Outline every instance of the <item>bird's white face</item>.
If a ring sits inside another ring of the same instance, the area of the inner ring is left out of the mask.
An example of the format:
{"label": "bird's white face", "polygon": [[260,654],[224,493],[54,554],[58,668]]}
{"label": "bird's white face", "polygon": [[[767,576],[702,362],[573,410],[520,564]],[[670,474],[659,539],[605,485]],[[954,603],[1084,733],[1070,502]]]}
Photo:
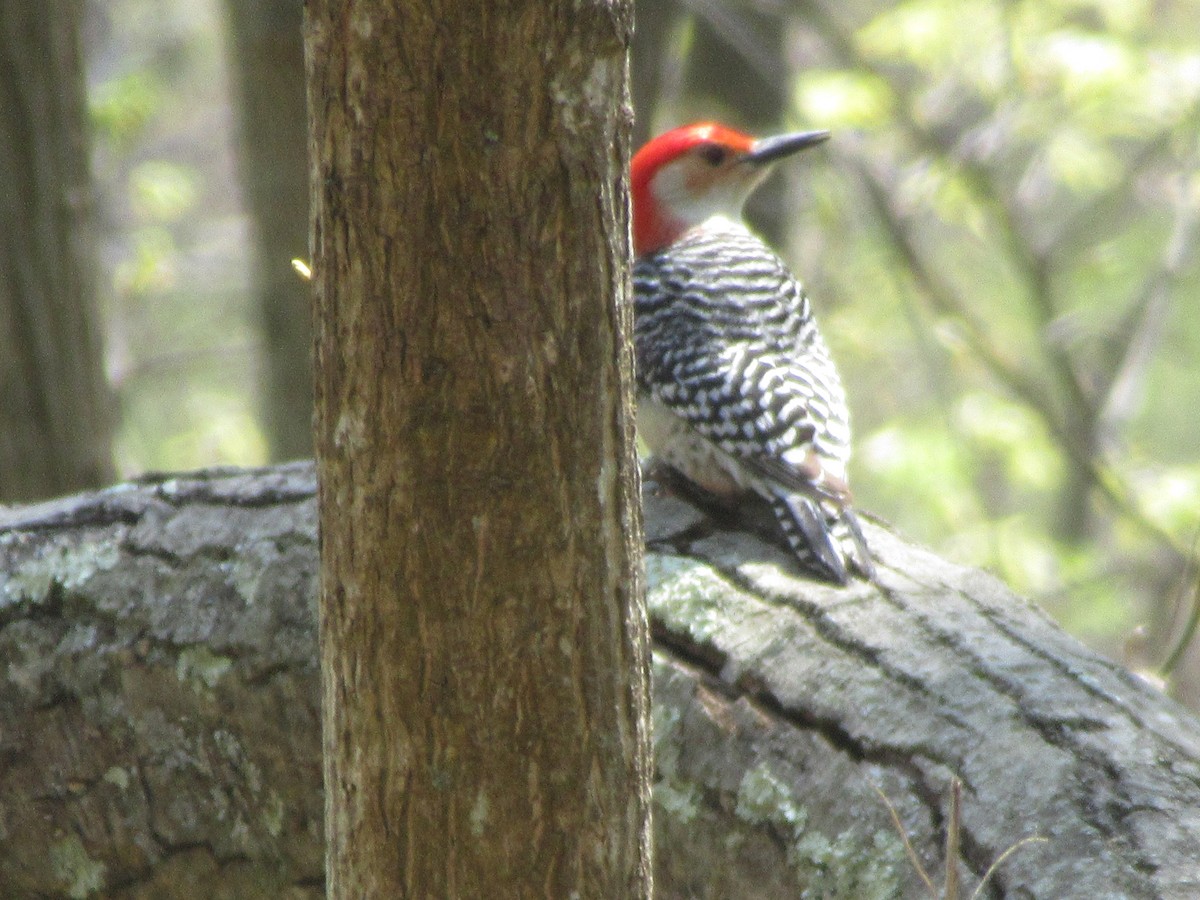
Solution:
{"label": "bird's white face", "polygon": [[664,166],[652,179],[651,188],[662,209],[685,228],[697,226],[716,216],[737,220],[749,195],[768,173],[771,166],[756,166],[730,153],[720,159],[697,149]]}

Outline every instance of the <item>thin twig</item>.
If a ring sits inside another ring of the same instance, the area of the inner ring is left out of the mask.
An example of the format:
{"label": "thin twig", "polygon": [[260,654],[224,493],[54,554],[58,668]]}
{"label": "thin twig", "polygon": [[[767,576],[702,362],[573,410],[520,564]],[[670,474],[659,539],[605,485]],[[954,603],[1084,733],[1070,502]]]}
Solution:
{"label": "thin twig", "polygon": [[1002,852],[989,867],[975,890],[972,894],[970,900],[978,900],[988,882],[1003,863],[1020,848],[1026,845],[1036,843],[1048,843],[1048,839],[1039,835],[1034,835],[1020,840]]}
{"label": "thin twig", "polygon": [[1129,325],[1121,330],[1127,337],[1116,353],[1110,376],[1101,393],[1102,399],[1098,413],[1097,431],[1102,437],[1116,430],[1118,422],[1127,417],[1134,397],[1157,348],[1165,322],[1171,306],[1172,291],[1194,245],[1198,221],[1198,211],[1185,182],[1179,185],[1173,228],[1160,264],[1147,280],[1131,313]]}
{"label": "thin twig", "polygon": [[937,900],[937,890],[932,880],[924,868],[911,843],[904,827],[895,808],[881,789],[877,785],[873,785],[875,791],[879,796],[887,809],[897,832],[900,836],[909,859],[912,866],[926,886],[933,900]]}
{"label": "thin twig", "polygon": [[947,827],[945,847],[945,876],[943,896],[944,900],[957,900],[959,893],[959,878],[958,863],[961,839],[961,805],[962,783],[958,777],[952,777],[950,785],[949,819]]}
{"label": "thin twig", "polygon": [[1141,145],[1129,159],[1125,167],[1121,183],[1113,189],[1097,194],[1088,202],[1073,211],[1067,220],[1062,223],[1049,242],[1056,246],[1066,246],[1075,244],[1083,233],[1089,245],[1093,244],[1095,223],[1111,219],[1122,203],[1126,201],[1138,182],[1150,166],[1171,153],[1176,144],[1177,134],[1200,128],[1200,103],[1195,103],[1186,116],[1181,117],[1177,125],[1164,129]]}
{"label": "thin twig", "polygon": [[1192,551],[1181,582],[1181,593],[1190,589],[1190,595],[1186,601],[1189,609],[1189,613],[1182,631],[1158,671],[1159,676],[1165,679],[1173,672],[1193,640],[1200,625],[1200,562],[1197,557],[1197,549],[1200,544],[1200,529],[1198,529],[1192,545]]}

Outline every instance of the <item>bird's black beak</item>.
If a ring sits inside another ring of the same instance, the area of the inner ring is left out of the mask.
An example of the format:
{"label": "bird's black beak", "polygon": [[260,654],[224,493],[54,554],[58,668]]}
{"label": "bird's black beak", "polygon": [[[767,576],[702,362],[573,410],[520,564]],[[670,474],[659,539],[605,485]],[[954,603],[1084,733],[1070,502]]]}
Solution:
{"label": "bird's black beak", "polygon": [[741,155],[741,159],[756,165],[763,165],[785,157],[799,151],[822,143],[829,139],[831,133],[825,129],[816,131],[800,132],[768,137],[757,140],[749,151]]}

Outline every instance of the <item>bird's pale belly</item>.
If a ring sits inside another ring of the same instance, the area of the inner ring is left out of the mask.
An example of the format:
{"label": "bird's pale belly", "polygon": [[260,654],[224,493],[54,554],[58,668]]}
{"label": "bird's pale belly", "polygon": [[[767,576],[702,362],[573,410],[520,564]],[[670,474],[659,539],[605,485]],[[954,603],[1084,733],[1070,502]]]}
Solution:
{"label": "bird's pale belly", "polygon": [[643,394],[637,400],[637,434],[653,455],[682,474],[690,481],[722,499],[733,500],[751,491],[751,485],[742,480],[741,467],[728,455],[693,430],[682,420],[653,399]]}

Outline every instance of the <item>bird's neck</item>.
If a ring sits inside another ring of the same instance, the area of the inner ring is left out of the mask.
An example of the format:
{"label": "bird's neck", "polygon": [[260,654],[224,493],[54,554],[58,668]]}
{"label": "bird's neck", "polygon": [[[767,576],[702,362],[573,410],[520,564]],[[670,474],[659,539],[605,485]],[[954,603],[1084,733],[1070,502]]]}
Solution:
{"label": "bird's neck", "polygon": [[633,236],[635,255],[640,256],[660,250],[674,242],[689,228],[689,224],[675,216],[671,212],[651,197],[635,198],[633,209]]}
{"label": "bird's neck", "polygon": [[746,226],[739,216],[732,216],[725,212],[714,213],[698,221],[691,221],[673,214],[657,205],[649,205],[639,213],[639,208],[635,203],[634,212],[634,240],[635,256],[640,256],[662,250],[694,231],[726,232],[731,231],[747,231]]}

